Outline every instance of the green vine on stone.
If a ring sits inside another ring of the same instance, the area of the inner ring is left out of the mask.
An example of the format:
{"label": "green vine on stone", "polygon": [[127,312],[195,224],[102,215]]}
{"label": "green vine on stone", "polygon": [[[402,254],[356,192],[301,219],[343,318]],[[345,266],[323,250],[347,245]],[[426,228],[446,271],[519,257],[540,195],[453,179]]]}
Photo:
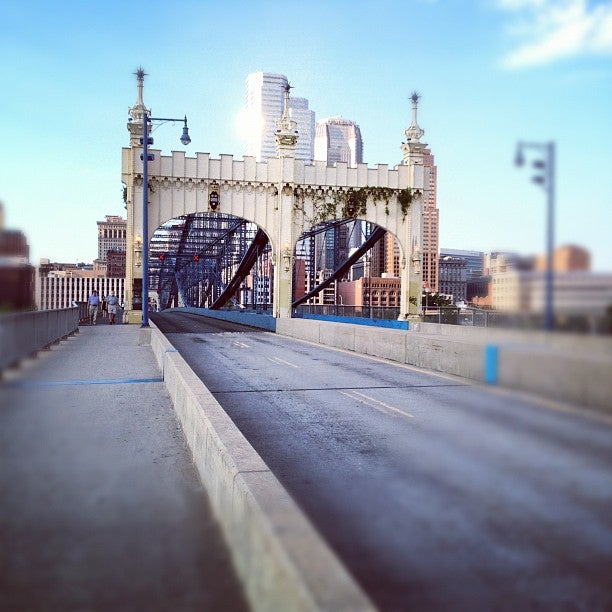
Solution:
{"label": "green vine on stone", "polygon": [[400,190],[397,195],[397,200],[401,208],[403,217],[405,218],[407,214],[413,199],[413,194],[411,188],[405,188],[407,189]]}
{"label": "green vine on stone", "polygon": [[327,192],[327,196],[321,194],[323,189],[304,188],[300,186],[294,188],[295,204],[296,209],[304,212],[304,204],[306,197],[312,197],[314,212],[312,223],[317,224],[337,217],[338,208],[341,212],[341,218],[366,216],[368,200],[371,196],[374,206],[379,202],[384,202],[386,215],[390,215],[389,202],[395,196],[402,212],[403,218],[406,217],[414,196],[411,188],[398,190],[387,187],[371,187],[367,186],[355,189],[351,188],[347,190],[341,189]]}

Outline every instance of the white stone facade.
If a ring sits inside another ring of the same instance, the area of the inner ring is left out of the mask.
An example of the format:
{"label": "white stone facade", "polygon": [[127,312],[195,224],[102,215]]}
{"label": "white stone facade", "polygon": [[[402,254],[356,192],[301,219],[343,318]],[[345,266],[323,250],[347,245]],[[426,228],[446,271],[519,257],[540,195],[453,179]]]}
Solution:
{"label": "white stone facade", "polygon": [[[388,199],[375,201],[370,194],[365,209],[353,217],[372,222],[391,232],[398,241],[401,253],[402,296],[401,305],[403,316],[417,314],[420,291],[421,249],[421,203],[426,191],[422,161],[422,145],[416,143],[405,153],[406,163],[390,169],[387,164],[370,167],[362,163],[350,168],[345,162],[329,166],[324,162],[306,163],[302,160],[287,157],[258,162],[252,156],[239,160],[230,155],[222,155],[217,160],[202,152],[191,158],[180,152],[173,152],[170,157],[153,150],[154,159],[149,162],[149,226],[146,233],[149,240],[156,229],[169,219],[192,213],[209,212],[209,196],[211,191],[219,192],[220,202],[216,212],[234,215],[256,224],[266,232],[271,244],[275,269],[274,316],[286,317],[291,315],[291,270],[295,245],[303,232],[324,219],[347,217],[344,208],[350,192],[366,188],[389,188]],[[127,188],[128,224],[128,245],[133,245],[135,236],[142,237],[142,187],[143,165],[140,157],[141,147],[123,148],[122,179]],[[127,298],[129,304],[133,278],[142,277],[142,271],[135,264],[133,246],[127,251]],[[397,194],[409,188],[415,196],[404,214],[397,200]]]}
{"label": "white stone facade", "polygon": [[102,297],[106,297],[112,290],[119,297],[120,303],[125,303],[125,278],[111,278],[89,275],[85,276],[51,272],[48,276],[36,276],[36,293],[35,298],[37,309],[42,310],[66,308],[71,307],[73,302],[86,302],[93,289]]}

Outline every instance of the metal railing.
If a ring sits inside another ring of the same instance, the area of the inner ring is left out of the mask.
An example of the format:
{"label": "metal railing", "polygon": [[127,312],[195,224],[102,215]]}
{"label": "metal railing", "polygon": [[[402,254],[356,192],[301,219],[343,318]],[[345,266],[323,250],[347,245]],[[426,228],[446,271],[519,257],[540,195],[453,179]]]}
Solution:
{"label": "metal railing", "polygon": [[23,359],[28,357],[75,332],[78,328],[79,320],[79,305],[71,308],[13,313],[0,315],[0,370],[16,365]]}
{"label": "metal railing", "polygon": [[[543,314],[514,313],[474,308],[442,307],[423,307],[422,321],[428,323],[481,327],[530,330],[543,330],[545,322]],[[359,306],[331,305],[301,305],[294,309],[294,316],[298,316],[305,314],[329,316],[366,318],[388,320],[397,320],[401,311],[396,307],[392,308]],[[555,330],[579,333],[612,334],[612,311],[605,316],[577,315],[557,315],[555,319]]]}
{"label": "metal railing", "polygon": [[383,307],[361,306],[350,306],[327,304],[329,305],[314,305],[304,304],[294,308],[294,315],[299,316],[305,314],[345,317],[366,318],[384,320],[398,320],[400,313],[399,307]]}

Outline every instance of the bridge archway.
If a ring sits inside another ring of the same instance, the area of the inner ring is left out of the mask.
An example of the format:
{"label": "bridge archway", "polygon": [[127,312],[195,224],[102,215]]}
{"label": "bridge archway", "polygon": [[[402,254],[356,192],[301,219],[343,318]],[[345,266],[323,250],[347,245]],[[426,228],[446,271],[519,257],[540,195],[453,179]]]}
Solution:
{"label": "bridge archway", "polygon": [[397,317],[400,304],[400,263],[405,256],[393,234],[374,224],[350,218],[317,224],[302,234],[296,246],[292,307],[297,308],[306,305],[308,311],[322,307],[321,313],[350,314],[360,311],[387,318]]}
{"label": "bridge archway", "polygon": [[230,302],[240,306],[261,304],[265,310],[268,303],[262,304],[262,289],[269,280],[270,256],[269,239],[261,229],[247,220],[217,212],[190,214],[168,220],[155,230],[149,245],[149,288],[153,301],[161,310],[173,306],[186,306],[206,308],[219,308]]}
{"label": "bridge archway", "polygon": [[[154,158],[148,162],[149,192],[148,228],[142,228],[143,165],[138,122],[142,125],[142,98],[131,111],[132,121],[128,124],[132,145],[122,150],[122,177],[128,214],[126,266],[127,309],[133,311],[135,292],[143,271],[136,266],[138,240],[148,242],[156,229],[166,220],[191,214],[216,212],[243,218],[263,229],[269,238],[274,269],[273,316],[291,317],[292,277],[295,246],[302,232],[323,221],[348,217],[380,226],[396,237],[401,251],[400,270],[401,285],[400,318],[419,315],[421,287],[422,202],[430,187],[426,183],[423,162],[426,146],[419,141],[423,133],[416,123],[416,102],[413,96],[413,123],[405,132],[408,139],[402,146],[404,161],[391,169],[385,163],[370,168],[364,163],[353,167],[341,161],[329,166],[326,162],[307,163],[295,158],[296,131],[288,116],[288,91],[283,116],[279,121],[277,158],[261,161],[249,156],[239,160],[228,154],[212,159],[208,153],[197,153],[195,157],[188,157],[182,152],[174,152],[169,156],[162,155],[160,150],[148,149]],[[138,322],[139,313],[135,311],[129,320]]]}

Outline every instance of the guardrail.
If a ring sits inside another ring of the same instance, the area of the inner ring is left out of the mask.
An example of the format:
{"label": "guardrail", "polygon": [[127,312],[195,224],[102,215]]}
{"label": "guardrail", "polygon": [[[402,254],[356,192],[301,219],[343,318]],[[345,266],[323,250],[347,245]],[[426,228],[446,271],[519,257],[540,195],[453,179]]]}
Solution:
{"label": "guardrail", "polygon": [[[422,321],[426,323],[519,330],[544,330],[544,318],[542,314],[516,313],[468,307],[448,306],[423,306]],[[396,307],[384,307],[329,305],[312,305],[304,304],[294,309],[294,317],[306,315],[318,315],[353,318],[369,318],[377,320],[397,320],[401,310]],[[606,315],[597,314],[569,314],[557,313],[555,319],[555,330],[560,331],[589,334],[612,334],[612,306]]]}
{"label": "guardrail", "polygon": [[73,333],[78,329],[79,321],[79,306],[70,308],[51,310],[12,313],[0,315],[0,372],[7,368],[18,364],[21,360],[30,356]]}

